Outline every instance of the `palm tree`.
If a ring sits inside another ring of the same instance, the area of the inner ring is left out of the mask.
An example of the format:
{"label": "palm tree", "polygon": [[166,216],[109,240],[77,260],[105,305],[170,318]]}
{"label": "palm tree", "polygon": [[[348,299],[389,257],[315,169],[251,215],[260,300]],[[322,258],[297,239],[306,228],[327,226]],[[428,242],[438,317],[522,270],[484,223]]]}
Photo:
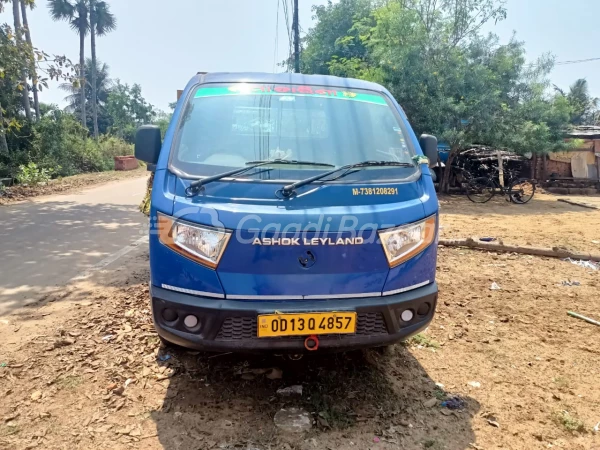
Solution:
{"label": "palm tree", "polygon": [[554,84],[554,90],[567,99],[572,109],[570,122],[574,125],[592,125],[597,122],[599,113],[598,108],[600,104],[600,99],[592,97],[589,92],[588,84],[586,79],[578,79],[570,86],[568,94]]}
{"label": "palm tree", "polygon": [[574,110],[573,121],[576,125],[592,123],[594,122],[594,116],[598,106],[599,100],[591,96],[589,92],[588,84],[586,79],[577,79],[574,84],[570,86],[568,95],[567,96]]}
{"label": "palm tree", "polygon": [[[97,60],[95,69],[96,75],[96,97],[98,104],[98,109],[101,113],[105,114],[105,108],[108,97],[113,86],[113,81],[108,74],[110,69],[108,65]],[[70,83],[62,83],[59,87],[69,94],[64,99],[67,103],[65,110],[71,113],[76,113],[80,112],[81,106],[79,92],[79,88],[75,87]],[[84,67],[85,69],[84,74],[86,80],[92,80],[93,67],[92,60],[87,57]],[[86,81],[85,88],[85,97],[87,103],[92,103],[93,99],[93,88],[91,82]],[[89,128],[94,127],[91,122]]]}
{"label": "palm tree", "polygon": [[[38,83],[36,70],[35,63],[32,58],[32,63],[30,69],[30,75],[32,79],[33,94],[34,104],[34,108],[36,115],[36,119],[39,120],[40,118],[40,109],[38,91],[37,87]],[[29,27],[27,15],[27,5],[25,0],[20,0],[21,11],[24,30],[25,31],[26,41],[30,49],[33,48],[30,30]],[[30,1],[29,5],[32,9],[35,7],[35,3]]]}
{"label": "palm tree", "polygon": [[79,68],[80,78],[79,83],[80,109],[82,125],[86,127],[86,105],[85,88],[86,84],[85,77],[85,38],[90,30],[88,0],[49,0],[50,13],[53,20],[64,20],[68,22],[73,30],[79,34],[80,44],[80,59]]}
{"label": "palm tree", "polygon": [[[27,119],[30,120],[32,119],[31,111],[31,107],[29,97],[29,92],[26,73],[26,68],[22,66],[21,73],[22,97],[23,105]],[[22,30],[20,16],[20,0],[12,0],[14,25],[17,46],[22,50]]]}
{"label": "palm tree", "polygon": [[110,11],[110,7],[105,1],[93,0],[89,0],[90,14],[90,28],[91,42],[92,64],[92,100],[93,118],[94,136],[97,140],[99,134],[98,125],[98,99],[96,91],[97,84],[96,79],[97,74],[96,71],[97,64],[96,51],[96,36],[101,37],[116,29],[116,18]]}

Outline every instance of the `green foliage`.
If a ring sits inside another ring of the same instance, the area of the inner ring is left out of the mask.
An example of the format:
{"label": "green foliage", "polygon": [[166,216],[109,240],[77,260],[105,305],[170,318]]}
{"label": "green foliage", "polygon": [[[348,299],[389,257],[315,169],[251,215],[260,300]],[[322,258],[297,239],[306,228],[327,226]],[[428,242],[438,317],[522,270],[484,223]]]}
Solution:
{"label": "green foliage", "polygon": [[111,132],[121,138],[128,142],[134,143],[135,133],[138,127],[144,124],[152,123],[156,115],[152,105],[143,98],[140,85],[136,84],[131,85],[123,84],[118,79],[115,85],[110,91],[106,107],[109,116],[112,122]]}
{"label": "green foliage", "polygon": [[562,426],[566,431],[573,433],[575,432],[584,433],[587,431],[585,424],[581,419],[576,416],[571,414],[567,411],[563,410],[564,411],[555,411],[552,416],[553,421],[557,424]]}
{"label": "green foliage", "polygon": [[[51,57],[26,42],[17,42],[24,29],[18,28],[15,33],[7,24],[0,24],[0,177],[16,178],[19,183],[34,184],[48,181],[51,177],[72,175],[84,172],[109,170],[114,168],[114,156],[133,155],[133,146],[117,136],[106,135],[113,127],[113,118],[107,113],[107,103],[113,84],[106,64],[84,60],[85,38],[93,25],[96,36],[102,36],[114,29],[117,24],[107,2],[99,0],[48,0],[49,13],[53,19],[66,21],[80,37],[80,66],[74,66],[67,58],[58,56]],[[129,130],[118,128],[119,136],[126,136],[132,141],[136,125],[144,120],[150,122],[155,117],[152,108],[143,98],[138,84],[131,87],[118,83],[118,92],[127,94],[124,114],[116,117],[121,125]],[[39,90],[47,86],[48,78],[59,81],[67,81],[60,86],[70,95],[66,98],[69,104],[63,111],[55,105],[40,104],[40,115],[34,121],[23,107],[23,93],[36,82]],[[96,140],[88,139],[90,132],[94,129],[93,104],[97,98],[98,127],[103,136]],[[80,116],[83,108],[87,109],[83,127],[74,114]],[[34,6],[34,0],[20,0],[26,6]],[[81,85],[86,100],[81,104]],[[35,73],[45,73],[49,78],[39,77]],[[72,71],[81,69],[82,73],[75,76]],[[0,0],[0,6],[8,0]]]}
{"label": "green foliage", "polygon": [[110,6],[107,2],[100,0],[88,0],[90,16],[90,24],[94,24],[95,28],[95,32],[97,36],[104,36],[116,29],[117,25],[117,20],[110,10]]}
{"label": "green foliage", "polygon": [[168,114],[162,111],[158,111],[154,124],[158,126],[160,128],[161,132],[162,139],[164,140],[166,133],[171,121],[173,114]]}
{"label": "green foliage", "polygon": [[374,2],[370,0],[341,0],[334,5],[330,0],[327,5],[313,6],[314,17],[317,22],[314,28],[310,29],[305,39],[308,44],[302,54],[302,72],[307,73],[330,74],[329,65],[333,57],[344,60],[361,59],[366,55],[366,49],[363,42],[353,28],[355,22],[359,23],[369,17],[374,8]]}
{"label": "green foliage", "polygon": [[56,21],[62,20],[68,22],[72,29],[79,34],[87,35],[90,29],[89,18],[89,6],[87,0],[78,0],[74,1],[64,0],[49,0],[48,5],[52,19]]}
{"label": "green foliage", "polygon": [[26,55],[19,51],[15,41],[15,37],[10,27],[3,23],[0,27],[0,107],[4,110],[2,115],[4,119],[0,125],[7,129],[13,127],[20,121],[19,114],[22,110],[22,105],[20,101],[22,87],[20,71],[22,67],[28,64],[28,59]]}
{"label": "green foliage", "polygon": [[47,183],[51,178],[52,172],[53,174],[53,169],[42,168],[38,168],[37,164],[30,162],[29,164],[20,166],[16,178],[19,183],[30,186],[34,186],[43,183]]}
{"label": "green foliage", "polygon": [[104,135],[100,137],[98,144],[100,152],[103,157],[111,160],[112,161],[115,156],[125,156],[134,154],[134,146],[131,144],[115,136]]}
{"label": "green foliage", "polygon": [[[112,121],[107,112],[106,106],[111,89],[114,83],[110,76],[109,72],[110,68],[107,64],[97,61],[96,64],[96,94],[98,102],[98,118],[99,132],[102,134],[107,133],[110,126],[112,126]],[[91,59],[87,57],[85,65],[85,74],[86,83],[84,92],[86,100],[86,124],[89,131],[93,134],[92,97],[93,99],[92,80],[93,63]],[[81,113],[80,90],[78,86],[71,83],[63,83],[58,87],[69,94],[64,98],[67,103],[66,111],[76,114],[79,117]]]}
{"label": "green foliage", "polygon": [[426,347],[436,349],[441,348],[438,342],[430,338],[424,334],[420,333],[412,337],[405,341],[406,345],[414,345]]}
{"label": "green foliage", "polygon": [[510,149],[519,152],[546,152],[565,149],[563,137],[573,110],[573,103],[550,92],[547,78],[553,66],[553,58],[545,56],[532,65],[525,64],[524,44],[513,38],[503,45],[495,35],[483,36],[479,31],[486,22],[505,19],[506,11],[503,0],[459,0],[448,2],[432,2],[428,0],[396,0],[380,1],[344,0],[316,9],[317,24],[307,35],[303,66],[317,72],[364,79],[384,84],[402,106],[417,134],[431,133],[449,144],[451,149],[449,161],[465,146],[478,143]]}
{"label": "green foliage", "polygon": [[56,117],[48,116],[43,117],[39,122],[35,124],[34,131],[33,147],[29,155],[33,161],[38,161],[42,167],[53,168],[56,175],[67,176],[85,172],[112,170],[114,166],[114,156],[133,155],[133,146],[114,136],[102,136],[99,141],[86,138],[87,132],[78,122],[72,114],[63,114]]}
{"label": "green foliage", "polygon": [[599,111],[600,99],[590,96],[587,80],[583,79],[577,79],[574,84],[570,86],[568,94],[556,86],[554,86],[555,90],[566,100],[572,111],[569,119],[571,124],[576,125],[594,125],[600,123],[600,109]]}

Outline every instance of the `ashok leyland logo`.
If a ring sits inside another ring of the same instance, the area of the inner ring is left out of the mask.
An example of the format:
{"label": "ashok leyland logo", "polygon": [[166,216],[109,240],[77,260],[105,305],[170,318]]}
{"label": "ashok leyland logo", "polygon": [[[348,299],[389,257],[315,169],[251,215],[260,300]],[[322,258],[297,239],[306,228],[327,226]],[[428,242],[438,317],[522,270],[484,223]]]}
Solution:
{"label": "ashok leyland logo", "polygon": [[360,245],[364,243],[364,239],[361,237],[353,237],[349,238],[339,238],[335,239],[329,238],[254,238],[253,245],[271,246],[298,246],[302,245],[309,246],[325,246],[348,245]]}

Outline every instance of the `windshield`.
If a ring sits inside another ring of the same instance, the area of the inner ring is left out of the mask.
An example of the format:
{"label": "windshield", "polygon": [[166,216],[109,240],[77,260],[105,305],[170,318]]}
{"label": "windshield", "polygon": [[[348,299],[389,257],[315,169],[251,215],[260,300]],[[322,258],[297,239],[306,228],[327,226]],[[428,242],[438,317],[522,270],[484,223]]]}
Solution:
{"label": "windshield", "polygon": [[[244,173],[239,177],[256,179],[299,180],[331,169],[367,160],[404,162],[412,163],[413,152],[399,118],[384,96],[372,91],[313,86],[246,84],[204,85],[197,88],[187,103],[178,130],[171,155],[171,167],[191,177],[211,176],[258,161],[280,159],[322,163],[324,167],[298,164],[275,165],[267,171],[265,166]],[[408,167],[377,167],[351,174],[343,178],[343,182],[350,180],[385,179],[396,180],[408,177],[419,169],[415,164]]]}

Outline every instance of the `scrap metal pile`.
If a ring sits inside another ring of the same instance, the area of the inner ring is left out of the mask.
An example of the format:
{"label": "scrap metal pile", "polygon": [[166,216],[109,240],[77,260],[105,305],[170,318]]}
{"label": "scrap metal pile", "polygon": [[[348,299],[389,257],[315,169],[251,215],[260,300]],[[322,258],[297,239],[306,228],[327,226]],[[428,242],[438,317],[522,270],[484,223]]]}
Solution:
{"label": "scrap metal pile", "polygon": [[[457,166],[467,171],[474,177],[479,177],[490,176],[497,172],[498,166],[498,153],[499,151],[503,161],[504,170],[512,172],[519,176],[528,177],[531,161],[526,157],[510,151],[502,150],[486,146],[471,146],[456,156],[452,164],[453,166]],[[454,171],[456,184],[460,185],[461,179],[459,172]]]}

